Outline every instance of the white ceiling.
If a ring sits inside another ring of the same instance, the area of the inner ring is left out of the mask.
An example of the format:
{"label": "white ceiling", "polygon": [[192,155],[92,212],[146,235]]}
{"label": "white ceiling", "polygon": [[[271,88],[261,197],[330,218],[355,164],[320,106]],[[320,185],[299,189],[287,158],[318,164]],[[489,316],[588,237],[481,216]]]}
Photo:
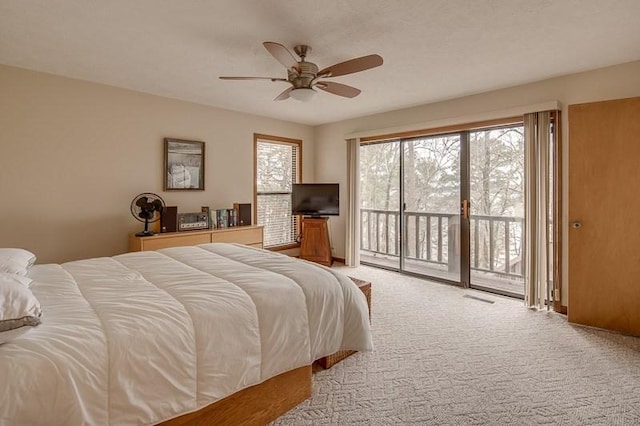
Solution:
{"label": "white ceiling", "polygon": [[[0,63],[290,121],[315,125],[497,89],[562,75],[640,59],[640,0],[223,0],[0,0]],[[384,66],[333,80],[360,88],[363,94],[351,100],[322,92],[311,102],[273,101],[288,83],[264,81],[219,81],[218,75],[286,77],[285,69],[261,46],[263,41],[280,42],[292,50],[296,44],[309,44],[313,49],[307,59],[321,68],[356,57],[376,53],[384,57]]]}

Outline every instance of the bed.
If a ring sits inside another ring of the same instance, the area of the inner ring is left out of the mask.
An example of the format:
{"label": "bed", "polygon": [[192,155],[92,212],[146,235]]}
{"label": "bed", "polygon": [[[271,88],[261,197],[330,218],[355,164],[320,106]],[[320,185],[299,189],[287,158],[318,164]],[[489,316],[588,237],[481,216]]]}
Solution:
{"label": "bed", "polygon": [[[0,401],[0,424],[86,424],[107,425],[214,422],[219,413],[249,415],[247,422],[261,423],[309,396],[311,363],[338,350],[370,351],[372,346],[365,296],[349,278],[325,267],[264,250],[238,245],[216,243],[76,261],[58,265],[35,265],[28,270],[31,291],[42,305],[42,323],[18,338],[0,346]],[[252,417],[252,400],[268,404],[266,417]],[[273,408],[273,401],[285,401],[281,409]],[[239,423],[240,417],[225,417]]]}

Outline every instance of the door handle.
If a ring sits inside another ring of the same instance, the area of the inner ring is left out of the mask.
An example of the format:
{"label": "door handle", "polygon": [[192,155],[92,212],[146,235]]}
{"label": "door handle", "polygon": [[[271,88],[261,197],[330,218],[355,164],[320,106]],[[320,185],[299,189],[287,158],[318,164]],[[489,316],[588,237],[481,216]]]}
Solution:
{"label": "door handle", "polygon": [[469,219],[469,208],[470,204],[468,200],[467,201],[466,199],[462,201],[461,206],[461,215],[463,219]]}

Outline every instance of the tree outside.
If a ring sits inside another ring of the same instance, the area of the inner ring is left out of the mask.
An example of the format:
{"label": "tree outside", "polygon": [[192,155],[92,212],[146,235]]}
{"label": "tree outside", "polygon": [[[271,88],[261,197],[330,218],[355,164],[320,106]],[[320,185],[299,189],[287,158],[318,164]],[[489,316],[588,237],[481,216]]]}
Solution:
{"label": "tree outside", "polygon": [[[398,256],[399,239],[400,179],[403,179],[405,209],[405,257],[439,265],[455,264],[459,252],[459,234],[454,234],[458,229],[460,202],[460,138],[458,134],[451,134],[362,145],[360,151],[361,207],[362,245],[363,253],[374,252],[389,257]],[[522,125],[469,132],[470,148],[471,253],[472,271],[491,271],[505,275],[522,275],[524,206],[524,138]],[[403,155],[403,176],[400,176],[400,159]]]}

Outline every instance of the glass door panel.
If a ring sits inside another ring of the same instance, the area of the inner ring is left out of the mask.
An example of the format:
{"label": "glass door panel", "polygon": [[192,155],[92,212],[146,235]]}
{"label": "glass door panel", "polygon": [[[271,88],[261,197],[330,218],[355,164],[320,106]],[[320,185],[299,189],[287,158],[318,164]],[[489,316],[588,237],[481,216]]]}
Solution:
{"label": "glass door panel", "polygon": [[360,146],[360,252],[362,262],[399,270],[400,268],[400,141],[394,141],[370,144],[364,144]]}
{"label": "glass door panel", "polygon": [[523,127],[519,125],[480,131],[470,131],[470,198],[471,202],[470,229],[471,288],[487,289],[501,293],[522,296],[524,292],[524,202],[524,144]]}
{"label": "glass door panel", "polygon": [[425,137],[403,141],[403,159],[402,164],[404,213],[403,218],[404,242],[401,268],[409,272],[457,282],[461,282],[461,257],[460,192],[461,139],[459,134]]}

